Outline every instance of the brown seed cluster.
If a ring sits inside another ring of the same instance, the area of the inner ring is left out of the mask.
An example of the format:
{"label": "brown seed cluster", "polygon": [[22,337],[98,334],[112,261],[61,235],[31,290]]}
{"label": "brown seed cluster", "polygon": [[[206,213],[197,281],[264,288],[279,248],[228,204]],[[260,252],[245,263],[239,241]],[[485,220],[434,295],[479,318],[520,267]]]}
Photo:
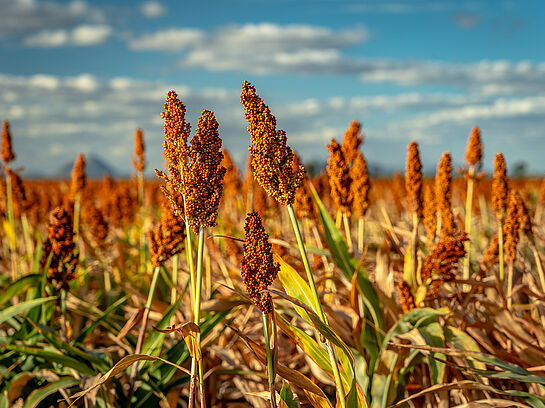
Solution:
{"label": "brown seed cluster", "polygon": [[184,214],[183,207],[178,206],[179,201],[176,196],[184,194],[184,175],[187,170],[187,158],[188,150],[187,143],[191,130],[190,124],[185,119],[186,108],[179,99],[175,91],[168,91],[164,107],[165,111],[160,114],[164,121],[164,132],[165,140],[163,144],[165,155],[168,165],[169,177],[163,172],[155,169],[156,175],[165,180],[166,184],[160,187],[169,201],[173,211],[179,214]]}
{"label": "brown seed cluster", "polygon": [[441,227],[440,236],[442,237],[454,235],[455,229],[454,217],[451,206],[452,196],[452,164],[450,152],[444,152],[437,167],[437,172],[435,180],[435,188],[437,208],[440,215],[441,223]]}
{"label": "brown seed cluster", "polygon": [[105,247],[106,240],[109,232],[109,224],[104,215],[102,211],[93,203],[87,205],[83,214],[85,220],[90,232],[98,247],[102,249]]}
{"label": "brown seed cluster", "polygon": [[42,268],[46,266],[49,259],[51,259],[49,264],[48,273],[48,281],[53,284],[59,289],[69,290],[69,284],[75,277],[75,272],[78,262],[78,255],[74,241],[72,218],[69,213],[63,207],[57,207],[51,212],[48,227],[48,236],[43,246],[43,255],[41,261]]}
{"label": "brown seed cluster", "polygon": [[507,208],[508,188],[508,183],[506,165],[503,154],[497,153],[494,159],[494,170],[492,186],[492,207],[496,213],[497,218],[502,222]]}
{"label": "brown seed cluster", "polygon": [[[185,106],[179,101],[175,92],[171,90],[167,96],[167,101],[162,116],[165,120],[164,129],[165,137],[164,148],[169,170],[170,177],[163,172],[156,170],[157,176],[165,180],[166,184],[160,188],[169,200],[174,212],[178,214],[185,214],[193,231],[197,233],[200,226],[207,227],[212,227],[216,225],[217,212],[223,191],[223,179],[225,172],[225,168],[220,166],[223,156],[221,149],[222,142],[218,132],[218,124],[212,111],[203,110],[195,134],[191,140],[191,146],[186,145],[190,130],[190,125],[185,122]],[[180,207],[179,195],[185,196],[185,208]]]}
{"label": "brown seed cluster", "polygon": [[224,187],[225,196],[230,197],[236,197],[240,192],[242,188],[242,181],[240,173],[228,151],[224,147],[223,152],[223,159],[221,165],[226,169],[223,183]]}
{"label": "brown seed cluster", "polygon": [[82,193],[86,185],[85,162],[84,155],[80,153],[76,159],[73,167],[72,174],[71,191],[70,189],[71,194],[71,198],[74,199],[78,195]]}
{"label": "brown seed cluster", "polygon": [[134,141],[134,146],[135,150],[134,151],[135,157],[131,158],[132,164],[136,171],[140,173],[143,172],[146,166],[145,155],[145,146],[143,138],[143,133],[142,129],[138,128],[135,130]]}
{"label": "brown seed cluster", "polygon": [[153,265],[156,267],[160,266],[170,259],[174,255],[178,253],[183,249],[182,245],[185,239],[186,235],[185,223],[183,222],[182,217],[176,215],[168,205],[163,205],[163,212],[160,224],[153,230],[148,232],[148,236]]}
{"label": "brown seed cluster", "polygon": [[353,160],[353,164],[350,170],[350,177],[352,180],[350,187],[350,193],[352,200],[352,204],[351,211],[358,217],[363,217],[366,213],[370,204],[370,187],[371,189],[370,178],[368,172],[366,160],[362,153],[358,150],[355,155]]}
{"label": "brown seed cluster", "polygon": [[350,192],[350,187],[352,183],[352,180],[348,166],[342,149],[335,139],[331,139],[331,144],[326,146],[330,153],[327,166],[327,170],[332,198],[337,207],[341,212],[346,212],[349,216],[353,198]]}
{"label": "brown seed cluster", "polygon": [[421,273],[422,281],[427,283],[431,278],[431,282],[428,291],[428,296],[435,296],[443,283],[451,281],[455,278],[455,272],[457,264],[464,257],[466,252],[464,246],[464,242],[468,240],[466,233],[455,236],[446,236],[442,237],[430,255],[425,258]]}
{"label": "brown seed cluster", "polygon": [[418,148],[418,144],[413,140],[408,146],[408,150],[406,166],[405,181],[405,186],[407,194],[407,208],[409,212],[416,213],[419,220],[422,219],[423,214],[422,179],[422,165]]}
{"label": "brown seed cluster", "polygon": [[499,253],[499,239],[496,233],[491,239],[487,248],[483,252],[483,257],[480,263],[483,270],[488,270],[494,265],[498,263]]}
{"label": "brown seed cluster", "polygon": [[24,213],[28,211],[32,205],[32,202],[28,199],[23,181],[18,173],[6,167],[6,176],[10,178],[11,184],[12,193],[13,201],[13,208],[15,217],[20,217]]}
{"label": "brown seed cluster", "polygon": [[416,307],[415,300],[410,287],[409,283],[403,280],[398,283],[398,289],[400,293],[400,302],[403,312],[406,313],[410,311]]}
{"label": "brown seed cluster", "polygon": [[218,124],[212,111],[203,110],[199,120],[196,132],[192,138],[189,150],[189,157],[188,170],[185,175],[184,190],[186,201],[185,213],[194,232],[198,232],[199,226],[208,227],[215,227],[218,209],[223,191],[223,179],[226,169],[220,166],[223,158],[221,150],[222,141],[218,132]]}
{"label": "brown seed cluster", "polygon": [[345,132],[344,137],[342,143],[343,152],[348,165],[352,164],[356,158],[357,153],[359,152],[359,148],[363,141],[363,138],[361,132],[361,125],[358,121],[354,120],[350,124]]}
{"label": "brown seed cluster", "polygon": [[480,168],[481,166],[483,154],[483,148],[480,135],[481,133],[479,128],[476,125],[472,130],[470,135],[468,141],[465,154],[465,159],[469,165],[475,167]]}
{"label": "brown seed cluster", "polygon": [[432,243],[435,239],[437,227],[437,213],[436,200],[434,192],[430,185],[426,185],[424,188],[423,216],[423,222],[427,235],[427,241],[428,245]]}
{"label": "brown seed cluster", "polygon": [[276,119],[269,108],[257,94],[255,89],[249,82],[245,81],[242,88],[241,102],[245,109],[245,117],[249,124],[248,128],[251,138],[249,149],[252,159],[252,165],[254,172],[254,177],[267,193],[283,205],[293,204],[295,197],[295,192],[300,186],[304,177],[304,168],[293,169],[293,152],[287,145],[287,137],[285,131],[276,129]]}
{"label": "brown seed cluster", "polygon": [[519,231],[521,226],[522,206],[522,201],[517,191],[511,190],[509,193],[508,199],[507,214],[505,222],[503,226],[504,244],[505,262],[508,264],[514,264],[517,253],[517,248],[520,238]]}
{"label": "brown seed cluster", "polygon": [[269,237],[263,226],[262,221],[257,212],[254,211],[248,214],[245,224],[244,255],[241,264],[241,271],[242,279],[250,299],[257,308],[267,315],[273,311],[273,305],[271,296],[267,289],[277,277],[280,265],[273,261],[273,256],[272,247],[269,241]]}
{"label": "brown seed cluster", "polygon": [[[296,190],[294,205],[294,209],[297,217],[300,219],[307,218],[312,219],[316,217],[316,212],[308,183],[305,176],[301,187]],[[294,153],[294,158],[293,163],[294,171],[302,167],[303,167],[301,163],[298,155]]]}
{"label": "brown seed cluster", "polygon": [[4,120],[2,127],[2,136],[1,134],[2,141],[1,152],[2,160],[6,165],[13,161],[16,157],[13,151],[11,134],[8,121]]}

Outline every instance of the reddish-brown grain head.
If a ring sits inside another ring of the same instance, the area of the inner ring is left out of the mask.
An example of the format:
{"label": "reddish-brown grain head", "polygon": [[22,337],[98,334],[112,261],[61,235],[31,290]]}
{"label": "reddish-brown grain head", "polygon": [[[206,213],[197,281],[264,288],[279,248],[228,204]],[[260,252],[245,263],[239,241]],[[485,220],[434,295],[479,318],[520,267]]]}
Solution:
{"label": "reddish-brown grain head", "polygon": [[13,161],[16,157],[13,151],[12,141],[10,129],[8,121],[4,119],[2,127],[2,142],[1,150],[2,160],[6,165]]}
{"label": "reddish-brown grain head", "polygon": [[352,197],[350,193],[350,188],[352,181],[347,163],[342,149],[335,139],[331,139],[331,144],[327,146],[330,153],[328,161],[327,170],[330,186],[331,196],[337,207],[341,211],[349,214],[352,204]]}
{"label": "reddish-brown grain head", "polygon": [[497,153],[494,159],[494,170],[492,186],[492,207],[496,213],[497,218],[502,220],[507,209],[508,187],[507,171],[504,157],[502,153]]}
{"label": "reddish-brown grain head", "polygon": [[350,192],[352,205],[351,209],[353,214],[358,217],[363,217],[366,213],[370,204],[370,190],[371,186],[370,179],[368,172],[366,160],[362,153],[358,150],[353,160],[353,166],[350,168],[349,173],[351,179]]}
{"label": "reddish-brown grain head", "polygon": [[252,166],[255,178],[267,193],[283,205],[293,204],[296,190],[302,183],[304,176],[304,168],[293,170],[293,152],[287,145],[287,137],[284,131],[276,129],[276,119],[269,108],[257,94],[255,88],[245,80],[242,89],[241,102],[245,109],[245,117],[249,125],[248,129],[251,139],[249,150],[252,157]]}
{"label": "reddish-brown grain head", "polygon": [[132,161],[134,167],[137,172],[143,172],[146,166],[145,157],[145,146],[143,138],[143,133],[142,129],[138,128],[135,130],[134,141],[134,145],[135,151],[134,149],[135,156]]}
{"label": "reddish-brown grain head", "polygon": [[441,229],[440,233],[441,237],[452,235],[454,234],[456,228],[454,220],[454,216],[452,210],[452,164],[450,152],[444,152],[438,164],[435,182],[435,188],[437,208],[441,221]]}
{"label": "reddish-brown grain head", "polygon": [[279,264],[274,262],[273,257],[272,247],[269,241],[269,237],[264,228],[261,219],[257,213],[254,211],[247,216],[244,228],[245,232],[244,247],[244,255],[242,260],[241,271],[242,279],[251,300],[263,313],[267,314],[272,312],[273,308],[272,299],[270,294],[267,290],[268,288],[276,278],[280,267]]}
{"label": "reddish-brown grain head", "polygon": [[423,215],[422,178],[422,166],[419,153],[418,144],[413,140],[408,146],[405,179],[405,187],[407,194],[407,206],[408,211],[417,215],[418,219],[421,219]]}
{"label": "reddish-brown grain head", "polygon": [[471,166],[479,168],[481,164],[483,155],[483,149],[481,139],[481,133],[479,128],[476,125],[472,130],[470,135],[468,141],[465,154],[465,158],[468,164]]}
{"label": "reddish-brown grain head", "polygon": [[359,146],[363,143],[363,138],[361,132],[361,125],[358,121],[354,120],[350,124],[346,130],[344,136],[342,143],[342,147],[344,155],[348,165],[351,165],[354,161],[358,152],[359,152]]}

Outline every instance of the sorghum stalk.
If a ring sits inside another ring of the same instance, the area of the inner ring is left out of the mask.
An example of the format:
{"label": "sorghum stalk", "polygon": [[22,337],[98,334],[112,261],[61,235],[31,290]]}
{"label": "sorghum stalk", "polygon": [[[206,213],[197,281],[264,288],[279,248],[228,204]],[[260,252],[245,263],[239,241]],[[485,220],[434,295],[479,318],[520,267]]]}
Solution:
{"label": "sorghum stalk", "polygon": [[[464,260],[464,265],[463,278],[467,280],[470,278],[471,272],[471,265],[470,261],[471,251],[471,238],[472,216],[473,194],[475,175],[475,170],[476,166],[480,168],[482,157],[482,145],[480,137],[480,130],[476,125],[472,130],[468,142],[465,155],[466,160],[469,166],[467,173],[467,190],[466,197],[465,220],[465,231],[469,239],[465,243],[466,256]],[[470,290],[470,286],[464,286],[464,290]]]}
{"label": "sorghum stalk", "polygon": [[[304,167],[293,170],[293,153],[287,145],[287,137],[284,131],[276,129],[276,119],[268,107],[256,93],[255,88],[245,81],[243,85],[241,96],[241,102],[245,108],[245,116],[249,125],[248,129],[251,139],[249,150],[252,156],[252,166],[255,178],[265,191],[282,205],[286,205],[289,213],[311,289],[313,293],[313,308],[326,325],[327,320],[321,306],[318,294],[293,206],[296,190],[300,187],[304,177]],[[342,408],[346,405],[343,385],[341,381],[335,352],[332,344],[328,340],[327,344],[340,402]],[[341,151],[340,147],[335,150]]]}
{"label": "sorghum stalk", "polygon": [[269,328],[269,321],[267,313],[262,313],[264,335],[266,348],[267,362],[267,370],[269,383],[269,387],[271,400],[271,408],[277,408],[276,398],[275,383],[275,370],[271,347]]}
{"label": "sorghum stalk", "polygon": [[[135,354],[140,354],[142,350],[143,342],[148,321],[154,294],[157,283],[158,278],[160,271],[160,266],[155,266],[151,283],[143,316],[136,347]],[[129,394],[129,398],[132,397],[133,390],[134,388],[134,384],[138,371],[139,362],[138,361],[133,365],[133,370],[131,376],[131,384]]]}
{"label": "sorghum stalk", "polygon": [[500,280],[503,284],[504,278],[504,248],[503,225],[504,218],[507,207],[508,189],[508,183],[505,159],[501,153],[497,153],[494,159],[494,171],[492,187],[492,206],[496,214],[498,225],[499,257],[499,274]]}
{"label": "sorghum stalk", "polygon": [[[13,205],[13,195],[11,181],[11,177],[9,165],[8,163],[6,166],[6,178],[7,200],[8,221],[11,229],[15,236],[15,225]],[[11,262],[12,280],[15,281],[18,277],[17,260],[16,249],[16,239],[9,239]]]}

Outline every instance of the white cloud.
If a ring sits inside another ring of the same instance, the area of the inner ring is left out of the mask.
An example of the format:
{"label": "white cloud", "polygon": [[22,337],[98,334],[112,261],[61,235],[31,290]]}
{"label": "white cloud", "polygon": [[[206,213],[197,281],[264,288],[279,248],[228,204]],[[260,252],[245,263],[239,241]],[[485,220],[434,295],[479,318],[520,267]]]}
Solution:
{"label": "white cloud", "polygon": [[[144,128],[150,169],[162,167],[162,121],[160,116],[167,91],[174,88],[187,108],[190,122],[195,126],[202,108],[214,110],[224,143],[241,162],[247,153],[248,136],[242,108],[239,101],[240,89],[210,88],[198,89],[179,84],[139,80],[123,77],[102,80],[90,74],[67,77],[44,75],[23,76],[0,74],[0,111],[11,122],[18,163],[30,170],[40,169],[52,172],[70,160],[87,145],[85,152],[98,154],[127,172],[131,171],[132,138],[135,127]],[[328,153],[324,146],[332,137],[341,138],[348,123],[353,119],[362,120],[366,137],[363,149],[371,163],[381,163],[387,167],[403,167],[406,153],[405,146],[412,138],[420,141],[426,169],[432,169],[443,150],[452,150],[456,162],[461,163],[469,131],[473,125],[479,125],[483,131],[486,154],[498,151],[507,152],[509,164],[525,158],[535,169],[544,170],[540,153],[544,146],[542,131],[545,126],[545,96],[499,97],[495,94],[410,93],[301,99],[284,103],[266,100],[277,119],[278,127],[287,131],[289,144],[307,160],[316,158],[325,159]],[[261,89],[259,83],[255,83],[260,94],[270,94],[272,89]],[[60,149],[49,152],[51,146],[64,146]]]}
{"label": "white cloud", "polygon": [[24,39],[24,44],[28,46],[48,48],[68,46],[95,46],[101,44],[106,41],[108,37],[112,34],[112,28],[107,25],[79,25],[70,30],[61,29],[59,30],[45,30],[29,36]]}
{"label": "white cloud", "polygon": [[140,7],[140,11],[142,14],[144,16],[151,19],[159,17],[166,13],[166,9],[164,5],[156,1],[147,1],[149,2],[142,3]]}
{"label": "white cloud", "polygon": [[71,2],[67,4],[54,1],[20,0],[0,0],[0,38],[14,36],[18,36],[28,34],[33,32],[47,30],[53,32],[56,30],[74,26],[84,21],[97,23],[103,21],[104,17],[98,9],[89,6],[86,2],[78,0]]}
{"label": "white cloud", "polygon": [[171,51],[170,52],[178,51],[190,48],[199,44],[204,40],[205,36],[201,30],[193,29],[168,29],[151,34],[147,34],[135,39],[129,41],[129,45],[131,49],[140,51],[149,50]]}

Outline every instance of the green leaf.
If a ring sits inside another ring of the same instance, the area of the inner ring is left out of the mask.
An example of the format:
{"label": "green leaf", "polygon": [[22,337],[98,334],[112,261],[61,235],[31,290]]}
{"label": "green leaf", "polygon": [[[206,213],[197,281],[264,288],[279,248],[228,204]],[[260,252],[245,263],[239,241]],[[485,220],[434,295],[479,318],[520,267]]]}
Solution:
{"label": "green leaf", "polygon": [[125,303],[128,298],[128,295],[118,300],[104,311],[98,318],[94,319],[92,323],[80,332],[78,336],[74,341],[74,343],[82,343],[85,338],[97,327],[112,313],[118,309],[123,303]]}
{"label": "green leaf", "polygon": [[43,358],[47,362],[60,364],[64,367],[69,367],[74,369],[80,373],[90,376],[95,375],[95,370],[82,362],[73,358],[60,353],[35,347],[10,345],[1,346],[11,351],[12,350],[24,355],[31,355]]}
{"label": "green leaf", "polygon": [[51,301],[56,300],[56,297],[50,297],[46,298],[40,298],[27,301],[17,304],[0,311],[0,324],[1,324],[13,317],[21,313],[27,312],[35,307]]}
{"label": "green leaf", "polygon": [[[370,392],[373,408],[385,408],[396,399],[410,372],[411,366],[417,362],[421,352],[417,350],[390,350],[388,347],[391,340],[397,336],[404,336],[413,342],[417,339],[424,344],[427,341],[421,331],[427,336],[435,341],[433,334],[437,332],[432,328],[429,333],[425,331],[428,326],[435,323],[439,317],[448,313],[447,309],[416,308],[412,310],[404,315],[390,330],[385,337],[380,354],[380,357],[374,369]],[[436,366],[437,371],[436,375],[440,374],[441,368]]]}
{"label": "green leaf", "polygon": [[286,404],[287,408],[299,408],[299,403],[296,401],[289,385],[289,382],[284,380],[282,388],[280,392],[280,397],[282,401]]}
{"label": "green leaf", "polygon": [[[444,347],[445,339],[443,329],[438,323],[435,322],[417,329],[425,341],[426,344],[436,347]],[[445,367],[444,363],[432,357],[436,357],[442,360],[445,360],[446,356],[440,353],[431,353],[432,355],[426,358],[430,368],[432,384],[439,384],[443,382]]]}
{"label": "green leaf", "polygon": [[36,407],[39,403],[47,397],[53,394],[59,390],[65,388],[69,388],[79,383],[79,380],[71,377],[65,377],[38,389],[32,392],[29,397],[25,402],[23,408],[32,408]]}
{"label": "green leaf", "polygon": [[[371,356],[371,362],[370,367],[374,366],[374,362],[378,356],[382,339],[382,335],[379,329],[383,329],[382,308],[378,296],[364,269],[360,264],[357,279],[357,286],[365,306],[365,315],[369,317],[373,324],[365,323],[365,327],[363,333],[362,342]],[[325,239],[335,263],[339,268],[347,279],[351,281],[353,275],[358,267],[358,261],[352,257],[342,235],[336,226],[334,221],[321,201],[317,193],[311,184],[309,184],[313,194],[313,198],[316,204],[324,232]]]}
{"label": "green leaf", "polygon": [[[458,329],[451,326],[444,327],[444,332],[445,340],[453,345],[456,349],[465,350],[476,352],[480,352],[480,349],[476,342],[469,335],[462,331]],[[468,358],[466,360],[470,366],[477,369],[486,370],[486,366],[484,363]]]}
{"label": "green leaf", "polygon": [[[165,335],[166,334],[153,330],[149,337],[145,341],[142,348],[142,354],[151,355],[158,355],[160,352]],[[172,317],[178,309],[180,305],[182,300],[182,295],[176,301],[176,302],[169,307],[160,321],[154,326],[158,329],[165,329],[170,323]]]}
{"label": "green leaf", "polygon": [[41,275],[37,274],[31,274],[23,277],[14,282],[6,288],[0,296],[0,305],[4,304],[8,301],[15,296],[20,296],[26,289],[30,287],[34,287],[38,285],[41,277]]}

